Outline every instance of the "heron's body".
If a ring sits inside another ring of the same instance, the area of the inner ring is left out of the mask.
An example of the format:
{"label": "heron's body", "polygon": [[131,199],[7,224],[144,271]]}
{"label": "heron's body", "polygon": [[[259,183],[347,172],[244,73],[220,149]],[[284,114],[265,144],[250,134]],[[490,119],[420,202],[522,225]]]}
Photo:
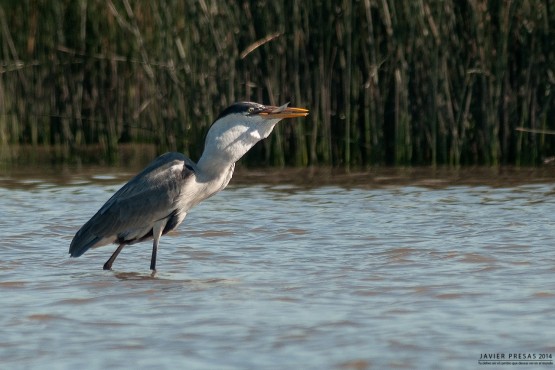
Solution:
{"label": "heron's body", "polygon": [[162,155],[156,159],[140,173],[118,190],[76,234],[71,243],[69,251],[72,257],[79,257],[89,249],[113,243],[120,245],[103,267],[109,270],[123,246],[154,238],[151,269],[155,270],[157,248],[160,237],[178,226],[184,219],[190,209],[202,201],[222,190],[227,186],[233,174],[235,163],[257,142],[268,136],[279,121],[284,118],[305,116],[309,111],[300,108],[268,107],[254,103],[235,103],[226,109],[213,124],[207,135],[204,152],[197,164],[182,154],[173,152]]}

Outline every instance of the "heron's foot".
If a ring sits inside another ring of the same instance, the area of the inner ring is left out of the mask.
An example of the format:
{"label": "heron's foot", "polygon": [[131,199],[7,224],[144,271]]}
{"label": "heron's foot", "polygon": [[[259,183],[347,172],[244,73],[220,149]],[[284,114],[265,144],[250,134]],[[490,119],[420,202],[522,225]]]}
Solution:
{"label": "heron's foot", "polygon": [[154,269],[155,270],[151,270],[151,278],[154,278],[156,275],[156,270]]}
{"label": "heron's foot", "polygon": [[109,262],[111,261],[107,261],[103,266],[103,270],[111,270],[112,268],[112,263]]}

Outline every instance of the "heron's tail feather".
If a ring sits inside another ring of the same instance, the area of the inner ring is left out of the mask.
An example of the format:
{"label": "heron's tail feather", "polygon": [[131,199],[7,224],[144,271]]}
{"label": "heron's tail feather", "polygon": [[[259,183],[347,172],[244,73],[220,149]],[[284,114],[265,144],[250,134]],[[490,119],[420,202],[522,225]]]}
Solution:
{"label": "heron's tail feather", "polygon": [[70,245],[69,254],[73,257],[78,257],[85,253],[89,249],[95,245],[100,239],[99,237],[93,235],[87,234],[89,235],[83,235],[78,232],[73,239]]}
{"label": "heron's tail feather", "polygon": [[88,249],[97,247],[108,244],[111,242],[109,239],[102,236],[97,235],[90,229],[88,222],[77,232],[72,241],[69,250],[69,254],[73,257],[78,257],[85,253]]}

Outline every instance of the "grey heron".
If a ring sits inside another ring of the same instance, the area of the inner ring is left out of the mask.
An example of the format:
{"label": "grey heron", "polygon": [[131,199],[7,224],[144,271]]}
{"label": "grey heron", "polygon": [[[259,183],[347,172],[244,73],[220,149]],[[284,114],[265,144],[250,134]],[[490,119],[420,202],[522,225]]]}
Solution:
{"label": "grey heron", "polygon": [[204,150],[197,164],[181,153],[172,152],[161,155],[115,193],[99,210],[95,215],[78,230],[70,245],[69,254],[73,257],[79,257],[89,249],[114,243],[119,245],[115,251],[103,266],[104,270],[109,270],[124,246],[147,240],[153,239],[153,245],[150,269],[156,271],[156,257],[160,237],[177,227],[184,219],[191,208],[222,190],[227,186],[234,172],[235,163],[259,141],[269,136],[277,123],[284,118],[304,117],[309,114],[307,109],[290,107],[286,104],[279,107],[269,106],[251,102],[238,102],[225,109],[212,124],[206,136]]}

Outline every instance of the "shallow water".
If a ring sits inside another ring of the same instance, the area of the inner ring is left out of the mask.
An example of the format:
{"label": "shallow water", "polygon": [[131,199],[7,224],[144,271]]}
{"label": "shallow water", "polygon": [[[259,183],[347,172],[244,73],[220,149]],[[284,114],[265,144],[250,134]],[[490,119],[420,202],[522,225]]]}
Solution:
{"label": "shallow water", "polygon": [[114,271],[102,271],[102,265],[116,246],[101,247],[73,260],[66,255],[73,234],[124,182],[127,175],[101,173],[65,177],[61,182],[48,177],[0,177],[0,298],[0,358],[4,368],[90,368],[231,369],[302,368],[306,369],[437,368],[469,369],[477,367],[481,353],[555,355],[555,180],[504,182],[487,180],[461,181],[434,179],[427,181],[380,181],[358,177],[355,185],[325,181],[325,185],[260,184],[233,182],[225,191],[195,208],[176,232],[162,238],[155,277],[148,272],[151,248],[149,241],[125,248],[114,264]]}

